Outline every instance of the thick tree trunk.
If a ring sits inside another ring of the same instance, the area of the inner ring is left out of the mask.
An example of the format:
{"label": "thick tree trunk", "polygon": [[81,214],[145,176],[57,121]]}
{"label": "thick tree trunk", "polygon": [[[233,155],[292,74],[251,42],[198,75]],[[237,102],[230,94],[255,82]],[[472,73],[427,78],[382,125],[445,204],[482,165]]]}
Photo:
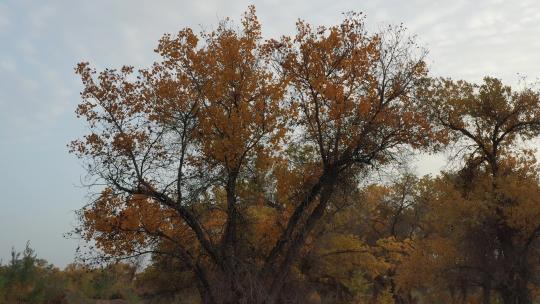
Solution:
{"label": "thick tree trunk", "polygon": [[297,234],[294,236],[289,248],[285,251],[283,260],[278,268],[275,276],[272,281],[265,304],[274,304],[278,299],[284,284],[294,263],[297,259],[300,251],[304,244],[307,237],[311,232],[315,226],[323,216],[327,205],[333,193],[336,184],[337,172],[335,171],[331,171],[322,188],[319,197],[319,203],[308,217],[305,222],[298,230]]}
{"label": "thick tree trunk", "polygon": [[[493,287],[491,277],[486,273],[483,275],[481,289],[482,287],[482,304],[490,304],[491,302],[492,291]],[[486,269],[490,265],[485,265]]]}
{"label": "thick tree trunk", "polygon": [[527,263],[526,251],[520,250],[515,244],[514,240],[516,237],[512,229],[505,225],[499,231],[499,238],[501,242],[501,247],[505,257],[503,261],[505,273],[505,279],[500,286],[499,290],[504,304],[528,304],[532,303],[531,296],[527,286],[530,278],[530,272]]}
{"label": "thick tree trunk", "polygon": [[491,302],[491,290],[490,286],[483,286],[482,289],[482,303],[485,304],[490,304]]}
{"label": "thick tree trunk", "polygon": [[504,304],[531,304],[532,302],[531,296],[529,291],[527,287],[527,282],[516,273],[512,282],[500,290],[501,295]]}

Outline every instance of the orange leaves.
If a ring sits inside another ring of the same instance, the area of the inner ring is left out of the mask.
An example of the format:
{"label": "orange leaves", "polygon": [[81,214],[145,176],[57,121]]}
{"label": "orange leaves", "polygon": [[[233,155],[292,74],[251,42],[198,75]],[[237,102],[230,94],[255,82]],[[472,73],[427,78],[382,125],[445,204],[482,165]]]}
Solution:
{"label": "orange leaves", "polygon": [[315,248],[310,252],[316,259],[316,265],[312,265],[317,271],[321,272],[320,276],[333,278],[344,283],[350,279],[351,270],[361,270],[366,272],[370,277],[374,277],[384,272],[386,267],[373,255],[369,247],[360,240],[357,236],[350,234],[344,234],[330,233],[317,240]]}
{"label": "orange leaves", "polygon": [[[159,95],[176,98],[181,93],[189,98],[195,103],[197,122],[197,136],[200,141],[202,151],[206,156],[220,163],[229,171],[237,171],[248,155],[259,145],[275,146],[284,135],[282,99],[285,89],[282,82],[275,78],[267,65],[260,34],[260,25],[255,14],[254,8],[250,7],[242,20],[243,29],[237,32],[225,21],[214,31],[200,33],[200,39],[189,29],[182,30],[175,39],[165,35],[156,51],[166,58],[162,66],[168,75],[177,78],[161,84],[158,90]],[[197,40],[203,40],[205,44],[197,47]],[[167,108],[163,112],[167,117]],[[175,86],[183,88],[178,91]]]}
{"label": "orange leaves", "polygon": [[292,86],[293,106],[298,108],[300,113],[296,122],[305,129],[307,139],[318,148],[321,160],[326,165],[367,160],[385,162],[384,153],[372,153],[377,150],[386,151],[387,146],[411,144],[415,147],[425,147],[437,138],[431,132],[431,125],[414,99],[415,87],[426,74],[425,63],[410,50],[413,43],[402,37],[402,32],[388,34],[393,38],[384,40],[384,35],[368,35],[365,30],[362,16],[357,14],[349,14],[341,24],[327,28],[323,27],[315,28],[301,20],[297,24],[297,33],[293,41],[285,37],[279,42],[272,41],[280,65]]}
{"label": "orange leaves", "polygon": [[133,150],[134,146],[134,142],[132,137],[126,134],[124,134],[120,133],[115,135],[112,141],[112,146],[116,149],[125,153],[127,152],[128,153]]}
{"label": "orange leaves", "polygon": [[275,209],[265,206],[256,205],[248,207],[245,214],[250,218],[249,228],[246,227],[249,232],[248,237],[249,242],[254,245],[259,252],[259,254],[263,254],[269,251],[279,236],[281,229],[277,212]]}
{"label": "orange leaves", "polygon": [[147,197],[142,195],[134,195],[126,198],[115,195],[111,188],[106,188],[92,207],[84,210],[83,215],[83,222],[85,229],[84,235],[87,240],[94,239],[98,247],[110,254],[129,254],[140,247],[144,247],[147,241],[156,236],[163,235],[173,239],[181,239],[189,236],[189,234],[182,234],[179,216],[172,210],[161,207],[158,203]]}

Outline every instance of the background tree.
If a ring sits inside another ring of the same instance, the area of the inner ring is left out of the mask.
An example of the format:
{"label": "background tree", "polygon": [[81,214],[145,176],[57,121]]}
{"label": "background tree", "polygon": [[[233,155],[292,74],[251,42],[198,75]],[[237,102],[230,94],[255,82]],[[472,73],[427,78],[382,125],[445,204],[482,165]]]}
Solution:
{"label": "background tree", "polygon": [[416,178],[411,175],[406,175],[394,183],[386,185],[378,184],[371,184],[361,189],[341,195],[325,219],[325,224],[318,228],[309,251],[303,259],[303,272],[321,286],[318,290],[326,293],[327,297],[336,297],[338,302],[344,302],[411,303],[409,291],[400,289],[395,280],[396,271],[402,260],[410,251],[418,222],[416,206]]}
{"label": "background tree", "polygon": [[[448,260],[442,270],[455,273],[470,285],[483,287],[485,304],[491,300],[490,290],[497,290],[505,303],[531,303],[530,287],[537,261],[536,254],[540,222],[536,216],[540,206],[537,201],[538,181],[538,169],[532,152],[523,148],[523,144],[540,134],[540,97],[538,92],[528,88],[518,91],[513,91],[496,79],[487,77],[482,85],[475,85],[460,81],[456,82],[446,79],[436,80],[426,96],[432,112],[432,118],[449,131],[449,140],[458,147],[463,158],[463,167],[458,172],[442,177],[431,186],[430,193],[430,241],[435,242],[437,238],[442,247],[431,246],[440,257],[447,256]],[[441,216],[442,211],[447,215]]]}

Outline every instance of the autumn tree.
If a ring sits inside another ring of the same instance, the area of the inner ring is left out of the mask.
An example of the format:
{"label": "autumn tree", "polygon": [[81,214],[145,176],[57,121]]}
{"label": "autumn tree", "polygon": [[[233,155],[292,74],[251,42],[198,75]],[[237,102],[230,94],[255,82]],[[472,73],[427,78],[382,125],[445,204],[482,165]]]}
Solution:
{"label": "autumn tree", "polygon": [[275,303],[285,299],[286,284],[291,278],[308,240],[342,190],[355,185],[372,171],[395,160],[405,148],[425,148],[437,137],[417,101],[417,88],[427,74],[422,51],[406,36],[403,28],[391,28],[378,34],[367,34],[361,14],[350,14],[337,26],[315,28],[301,20],[297,24],[297,35],[264,42],[254,8],[250,6],[237,29],[226,19],[213,31],[196,34],[188,27],[175,36],[165,35],[155,50],[163,59],[136,73],[132,67],[97,72],[84,62],[75,68],[83,82],[82,101],[77,110],[78,116],[86,119],[90,133],[70,145],[71,151],[87,162],[89,174],[105,186],[93,201],[81,210],[81,233],[85,239],[94,241],[106,257],[121,258],[148,253],[174,258],[194,275],[202,301],[206,303]]}
{"label": "autumn tree", "polygon": [[531,303],[530,289],[533,284],[537,260],[538,246],[537,242],[540,230],[538,192],[539,187],[538,170],[532,151],[525,149],[524,143],[540,135],[540,94],[529,87],[519,91],[514,91],[497,79],[487,77],[481,85],[445,79],[436,80],[427,93],[433,120],[449,131],[449,140],[458,150],[463,160],[461,169],[436,181],[428,191],[431,213],[429,238],[432,245],[438,238],[439,246],[433,246],[440,262],[446,257],[445,273],[453,272],[470,285],[482,287],[484,303],[489,303],[492,290],[496,290],[505,303]]}

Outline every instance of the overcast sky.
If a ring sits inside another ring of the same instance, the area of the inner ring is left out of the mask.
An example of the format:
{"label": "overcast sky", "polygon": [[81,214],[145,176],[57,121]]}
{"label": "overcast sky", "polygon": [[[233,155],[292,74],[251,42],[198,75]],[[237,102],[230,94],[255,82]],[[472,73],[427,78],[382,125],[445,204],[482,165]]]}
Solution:
{"label": "overcast sky", "polygon": [[[342,11],[361,11],[367,14],[368,28],[376,29],[386,24],[404,24],[429,51],[428,62],[433,74],[479,82],[484,75],[499,77],[509,84],[516,84],[519,74],[534,80],[540,76],[540,1],[464,0],[442,1],[426,0],[390,1],[361,0],[353,1],[277,0],[249,2],[245,1],[137,1],[133,0],[117,1],[46,1],[0,0],[0,258],[6,263],[12,245],[21,250],[28,239],[41,257],[61,267],[72,261],[77,242],[62,237],[75,223],[73,212],[84,204],[86,190],[78,186],[84,173],[76,159],[67,153],[66,143],[84,133],[84,123],[75,119],[74,110],[79,100],[80,83],[73,72],[74,65],[81,61],[88,61],[98,68],[117,67],[125,64],[144,67],[156,59],[153,50],[163,33],[174,33],[184,27],[212,29],[220,19],[228,16],[237,20],[249,4],[255,4],[266,37],[292,33],[296,19],[301,18],[317,25],[331,25],[340,21]],[[437,172],[442,162],[421,160],[418,166],[419,173]]]}

